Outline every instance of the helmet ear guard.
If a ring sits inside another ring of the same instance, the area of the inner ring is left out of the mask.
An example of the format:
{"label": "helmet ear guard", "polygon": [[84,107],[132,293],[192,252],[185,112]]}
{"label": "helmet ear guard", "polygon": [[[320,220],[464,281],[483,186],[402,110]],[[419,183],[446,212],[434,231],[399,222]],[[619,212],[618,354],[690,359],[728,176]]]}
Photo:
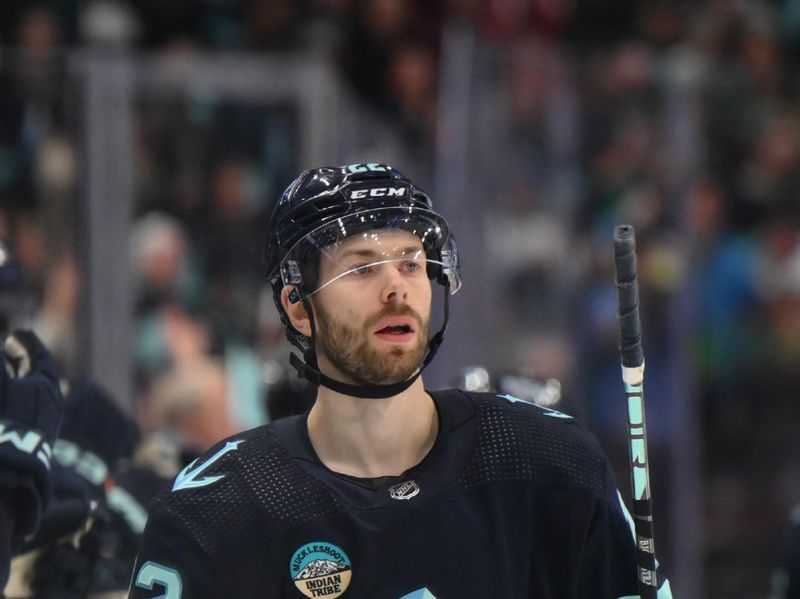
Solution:
{"label": "helmet ear guard", "polygon": [[[272,284],[273,296],[273,300],[279,315],[281,322],[284,326],[287,339],[295,346],[305,353],[309,348],[308,337],[296,329],[293,324],[289,315],[283,305],[282,297],[284,286],[280,285],[280,278],[276,284]],[[296,287],[288,292],[287,299],[292,305],[303,301],[297,288]],[[307,311],[311,308],[309,303],[305,302]]]}
{"label": "helmet ear guard", "polygon": [[454,250],[441,249],[438,256],[440,264],[429,262],[427,266],[428,273],[428,277],[446,288],[451,294],[458,290],[460,286],[460,269],[458,261],[457,252]]}

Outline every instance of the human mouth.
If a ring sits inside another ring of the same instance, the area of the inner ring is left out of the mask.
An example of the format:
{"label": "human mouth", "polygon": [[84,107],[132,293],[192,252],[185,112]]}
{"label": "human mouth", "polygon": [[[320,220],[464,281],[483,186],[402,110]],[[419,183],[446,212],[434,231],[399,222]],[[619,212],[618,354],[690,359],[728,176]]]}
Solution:
{"label": "human mouth", "polygon": [[414,336],[415,330],[413,320],[406,318],[393,318],[384,320],[380,323],[374,333],[378,337],[383,340],[395,343],[407,341],[411,340]]}

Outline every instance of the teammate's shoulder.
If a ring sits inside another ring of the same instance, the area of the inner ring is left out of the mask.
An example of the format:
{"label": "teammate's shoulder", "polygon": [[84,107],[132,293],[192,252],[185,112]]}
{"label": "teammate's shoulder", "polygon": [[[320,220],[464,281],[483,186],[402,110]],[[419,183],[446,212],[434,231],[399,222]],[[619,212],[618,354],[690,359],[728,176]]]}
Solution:
{"label": "teammate's shoulder", "polygon": [[604,492],[606,481],[606,457],[595,436],[576,419],[565,413],[502,394],[467,392],[480,419],[478,449],[462,475],[463,481],[469,485],[496,480],[528,480],[539,483],[569,484],[587,488],[593,492]]}

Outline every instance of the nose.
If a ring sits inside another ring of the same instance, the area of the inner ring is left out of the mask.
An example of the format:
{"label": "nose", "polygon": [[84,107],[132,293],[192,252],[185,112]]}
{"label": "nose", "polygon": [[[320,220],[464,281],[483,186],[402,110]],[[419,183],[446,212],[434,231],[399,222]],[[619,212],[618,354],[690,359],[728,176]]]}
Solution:
{"label": "nose", "polygon": [[405,302],[408,298],[408,284],[395,264],[389,263],[384,266],[382,296],[382,301],[387,304],[399,301]]}

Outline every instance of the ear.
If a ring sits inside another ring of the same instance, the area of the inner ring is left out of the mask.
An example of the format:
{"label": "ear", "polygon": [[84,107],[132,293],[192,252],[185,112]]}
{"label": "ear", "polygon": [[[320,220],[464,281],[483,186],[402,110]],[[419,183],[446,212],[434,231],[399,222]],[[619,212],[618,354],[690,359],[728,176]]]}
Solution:
{"label": "ear", "polygon": [[283,287],[281,291],[281,303],[289,318],[292,326],[299,332],[307,337],[311,337],[311,328],[309,315],[303,303],[299,301],[293,304],[289,299],[289,296],[296,287],[289,285]]}

